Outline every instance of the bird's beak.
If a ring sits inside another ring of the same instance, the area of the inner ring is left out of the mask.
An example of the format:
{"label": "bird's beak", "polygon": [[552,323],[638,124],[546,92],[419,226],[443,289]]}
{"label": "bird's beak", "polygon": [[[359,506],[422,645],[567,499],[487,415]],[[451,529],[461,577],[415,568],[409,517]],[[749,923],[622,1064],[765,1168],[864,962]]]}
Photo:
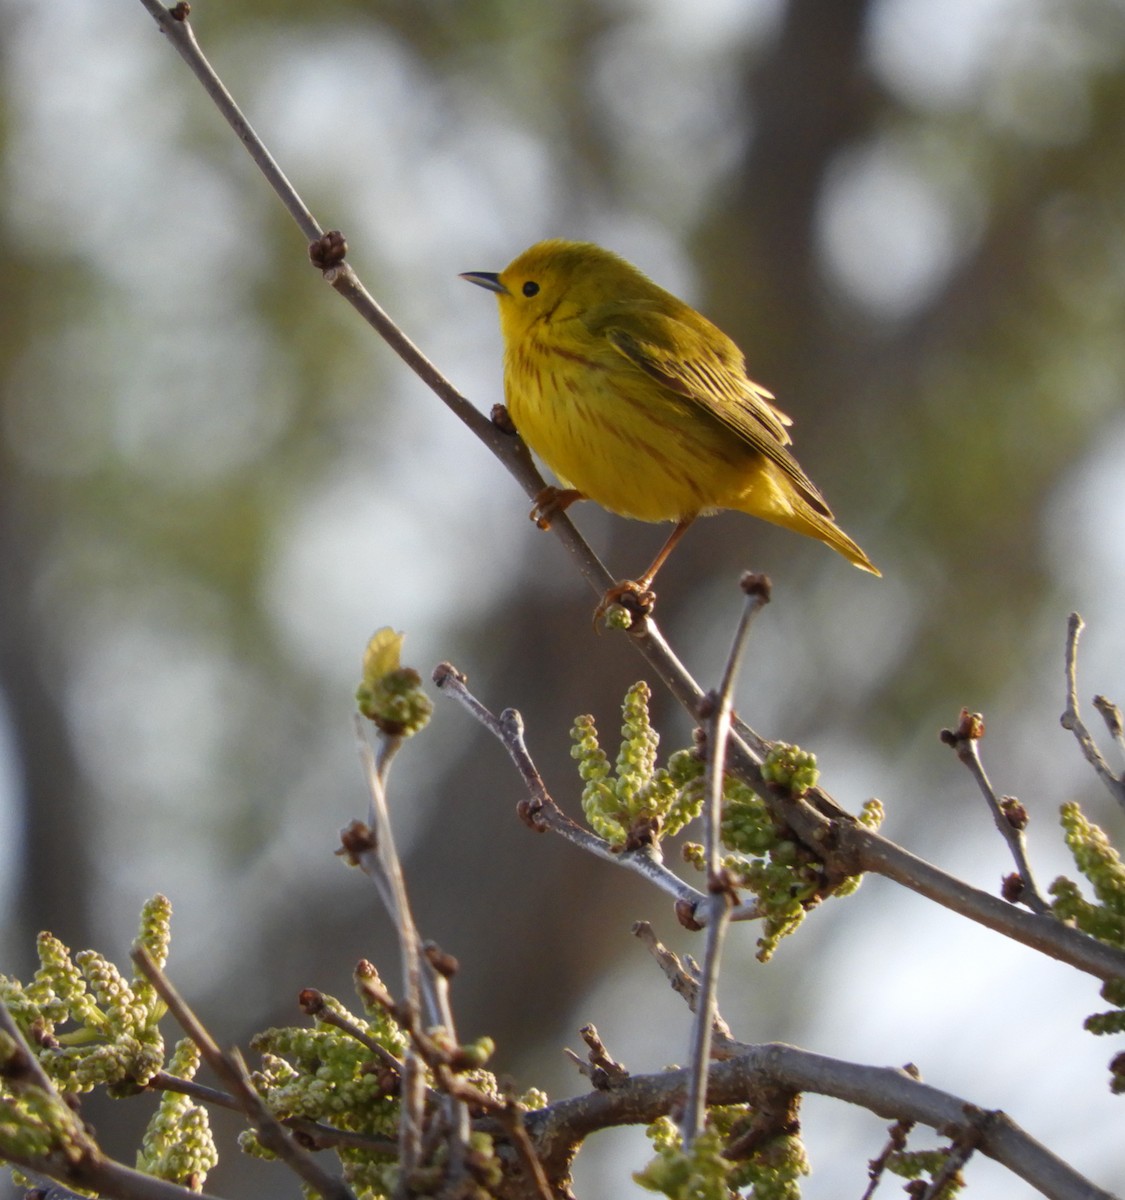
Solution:
{"label": "bird's beak", "polygon": [[458,277],[501,295],[510,295],[505,285],[501,282],[498,274],[487,272],[465,272]]}

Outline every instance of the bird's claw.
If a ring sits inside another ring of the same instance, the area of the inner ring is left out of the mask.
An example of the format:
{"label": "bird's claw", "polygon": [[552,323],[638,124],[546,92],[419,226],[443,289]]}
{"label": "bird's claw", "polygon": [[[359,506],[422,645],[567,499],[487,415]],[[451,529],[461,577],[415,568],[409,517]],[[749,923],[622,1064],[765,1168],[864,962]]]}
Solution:
{"label": "bird's claw", "polygon": [[549,530],[555,517],[564,512],[572,504],[586,497],[575,489],[564,489],[547,486],[536,495],[529,517],[540,530]]}
{"label": "bird's claw", "polygon": [[594,613],[594,625],[598,626],[613,605],[619,605],[626,610],[634,621],[651,614],[655,605],[656,593],[644,583],[631,580],[625,580],[616,584],[605,592]]}

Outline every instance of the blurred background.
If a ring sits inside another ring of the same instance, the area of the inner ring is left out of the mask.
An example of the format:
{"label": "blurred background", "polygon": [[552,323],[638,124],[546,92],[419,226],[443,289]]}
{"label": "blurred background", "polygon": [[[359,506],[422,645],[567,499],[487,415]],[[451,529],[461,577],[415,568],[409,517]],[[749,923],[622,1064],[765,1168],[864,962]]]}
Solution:
{"label": "blurred background", "polygon": [[[796,454],[885,577],[866,577],[817,544],[730,513],[696,525],[660,576],[660,625],[703,687],[717,682],[738,612],[741,570],[769,572],[775,599],[754,627],[737,706],[758,731],[817,751],[826,788],[850,808],[879,795],[892,839],[990,891],[1012,867],[980,798],[937,735],[964,704],[987,715],[984,757],[997,788],[1031,809],[1030,847],[1043,885],[1069,866],[1057,829],[1058,804],[1075,797],[1117,839],[1125,823],[1060,725],[1067,612],[1085,615],[1079,689],[1125,700],[1125,8],[1119,0],[707,0],[458,0],[202,3],[191,17],[206,53],[321,223],[346,232],[352,264],[393,318],[483,411],[502,398],[496,305],[456,273],[496,269],[546,235],[592,239],[615,249],[711,316],[745,348],[751,372],[793,417]],[[163,890],[175,905],[171,974],[223,1042],[298,1019],[296,991],[314,985],[350,1001],[350,970],[361,955],[398,980],[392,936],[368,883],[332,856],[339,828],[366,808],[350,713],[365,639],[382,624],[407,631],[405,658],[424,673],[448,658],[491,708],[518,707],[553,795],[574,815],[579,793],[566,735],[576,713],[593,712],[614,755],[622,693],[645,670],[625,638],[592,632],[593,597],[504,471],[309,268],[303,239],[139,2],[0,0],[0,969],[27,977],[40,928],[124,962],[143,898]],[[501,747],[440,696],[432,725],[395,763],[391,796],[420,928],[463,963],[453,990],[463,1037],[495,1036],[498,1070],[563,1097],[585,1089],[561,1053],[589,1020],[633,1072],[685,1059],[689,1016],[628,931],[642,917],[680,951],[699,950],[660,895],[516,821],[520,784]],[[763,968],[748,925],[729,939],[722,1008],[737,1035],[879,1064],[917,1063],[927,1081],[1010,1115],[1103,1187],[1125,1188],[1105,1063],[1120,1048],[1082,1032],[1097,984],[873,878],[851,902],[829,904]],[[861,1194],[885,1124],[836,1102],[806,1102],[811,1198]],[[595,1137],[579,1161],[582,1200],[640,1194],[628,1173],[644,1161],[644,1138],[628,1131]],[[666,533],[580,506],[574,518],[618,577],[640,570]],[[225,1195],[279,1194],[277,1173],[230,1152],[207,1188]],[[129,1156],[149,1100],[93,1110],[107,1146]],[[1031,1192],[998,1168],[973,1160],[970,1195],[1018,1200]],[[659,692],[653,707],[669,751],[690,741],[690,722]]]}

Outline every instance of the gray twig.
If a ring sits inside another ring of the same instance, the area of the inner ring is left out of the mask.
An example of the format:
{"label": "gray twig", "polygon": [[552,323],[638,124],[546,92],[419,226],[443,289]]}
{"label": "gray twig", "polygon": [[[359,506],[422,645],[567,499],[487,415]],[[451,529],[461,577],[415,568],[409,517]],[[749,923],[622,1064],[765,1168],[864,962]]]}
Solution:
{"label": "gray twig", "polygon": [[[357,733],[369,794],[368,822],[371,836],[365,844],[360,837],[350,844],[353,859],[375,885],[396,928],[402,964],[403,1000],[409,1029],[421,1028],[424,1007],[428,1024],[443,1024],[454,1037],[452,1019],[431,967],[425,961],[409,901],[387,806],[383,779],[395,748],[376,756],[357,717]],[[412,1171],[421,1163],[426,1090],[424,1066],[412,1041],[408,1043],[401,1071],[399,1141],[400,1173],[396,1193],[405,1200]],[[462,1104],[450,1097],[451,1126],[459,1135],[452,1137],[450,1170],[459,1173],[467,1134],[467,1121],[457,1114]],[[397,745],[401,738],[380,739]]]}
{"label": "gray twig", "polygon": [[[691,1012],[699,1012],[699,973],[689,959],[688,966],[658,939],[650,923],[646,921],[637,921],[632,928],[632,932],[642,943],[657,962],[673,989],[684,998]],[[726,1057],[725,1046],[734,1040],[729,1027],[714,1006],[712,1016],[712,1030],[715,1047],[712,1051],[712,1057]]]}
{"label": "gray twig", "polygon": [[765,576],[746,574],[740,582],[746,598],[718,691],[707,698],[702,715],[707,719],[704,822],[704,853],[708,893],[706,905],[709,917],[691,1041],[689,1085],[681,1126],[683,1145],[688,1148],[703,1129],[706,1112],[706,1081],[710,1063],[712,1030],[717,1016],[717,995],[722,947],[732,907],[738,902],[737,893],[721,862],[721,825],[727,744],[731,729],[733,692],[751,623],[770,598],[770,582]]}
{"label": "gray twig", "polygon": [[1017,866],[1018,883],[1013,887],[1005,883],[1005,898],[1024,903],[1035,913],[1042,915],[1050,913],[1050,905],[1038,889],[1027,852],[1024,831],[1028,821],[1027,809],[1012,797],[999,797],[992,786],[980,758],[978,744],[984,735],[984,721],[981,716],[963,709],[956,730],[942,729],[941,740],[953,748],[960,762],[967,767],[976,782],[990,809],[995,825],[1007,843]]}
{"label": "gray twig", "polygon": [[[301,1134],[306,1144],[320,1149],[340,1145],[390,1156],[396,1152],[396,1145],[392,1140],[340,1129],[305,1117],[289,1117],[282,1120],[284,1126]],[[148,1081],[147,1088],[152,1091],[170,1091],[187,1096],[202,1103],[241,1113],[242,1107],[232,1094],[160,1070]],[[325,1010],[324,1019],[327,1019],[329,1010]]]}
{"label": "gray twig", "polygon": [[[1063,728],[1072,731],[1086,759],[1120,805],[1125,808],[1125,771],[1120,775],[1115,775],[1098,748],[1081,717],[1077,686],[1077,661],[1078,641],[1085,624],[1079,613],[1073,612],[1069,615],[1065,657],[1066,707],[1059,720]],[[1103,696],[1097,696],[1094,702],[1106,723],[1115,742],[1125,755],[1125,736],[1122,731],[1121,711]]]}
{"label": "gray twig", "polygon": [[308,241],[312,242],[322,236],[323,232],[275,160],[239,108],[228,90],[201,51],[187,17],[186,4],[169,9],[159,0],[140,0],[161,30],[180,55],[250,155]]}
{"label": "gray twig", "polygon": [[439,690],[457,700],[505,747],[518,769],[531,798],[518,804],[517,810],[522,820],[537,832],[553,832],[596,857],[640,874],[676,901],[678,911],[702,918],[707,910],[706,895],[692,887],[665,866],[656,851],[649,845],[620,849],[574,821],[562,811],[550,795],[526,745],[522,718],[516,709],[505,709],[498,718],[468,690],[466,677],[449,663],[442,663],[434,670],[433,679]]}

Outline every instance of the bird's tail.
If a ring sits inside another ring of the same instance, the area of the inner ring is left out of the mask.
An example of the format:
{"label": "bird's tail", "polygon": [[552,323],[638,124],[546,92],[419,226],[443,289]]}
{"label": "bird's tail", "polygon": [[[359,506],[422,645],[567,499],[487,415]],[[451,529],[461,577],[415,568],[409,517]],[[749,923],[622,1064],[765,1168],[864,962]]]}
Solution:
{"label": "bird's tail", "polygon": [[799,498],[796,498],[791,513],[768,514],[767,519],[794,531],[819,540],[837,552],[858,568],[877,576],[882,574],[856,542],[837,526],[831,518],[818,512]]}
{"label": "bird's tail", "polygon": [[836,525],[826,504],[821,512],[806,500],[778,471],[770,469],[773,464],[765,464],[765,468],[741,497],[730,506],[796,532],[819,540],[839,553],[855,566],[876,576],[882,575],[862,549]]}

